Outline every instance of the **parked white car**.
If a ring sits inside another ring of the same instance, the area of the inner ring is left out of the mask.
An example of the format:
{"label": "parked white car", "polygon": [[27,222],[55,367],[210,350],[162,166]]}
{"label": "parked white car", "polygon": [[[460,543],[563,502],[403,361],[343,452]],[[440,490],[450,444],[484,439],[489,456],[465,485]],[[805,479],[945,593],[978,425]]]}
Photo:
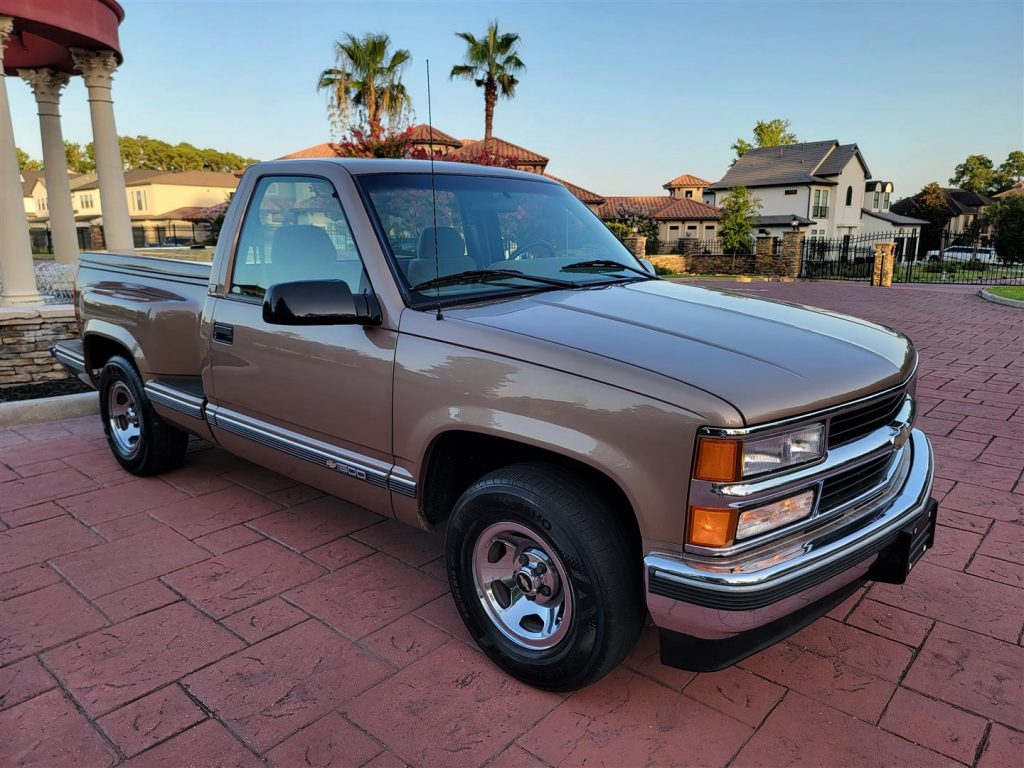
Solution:
{"label": "parked white car", "polygon": [[[979,261],[989,263],[998,263],[998,258],[995,249],[991,247],[955,246],[950,246],[942,251],[942,260]],[[930,260],[939,260],[940,252],[936,250],[927,251],[927,258]]]}

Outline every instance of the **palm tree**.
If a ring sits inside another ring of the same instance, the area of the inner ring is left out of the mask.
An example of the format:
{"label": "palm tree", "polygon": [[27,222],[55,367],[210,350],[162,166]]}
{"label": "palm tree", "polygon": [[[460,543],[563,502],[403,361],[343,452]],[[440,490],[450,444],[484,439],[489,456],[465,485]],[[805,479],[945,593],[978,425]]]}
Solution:
{"label": "palm tree", "polygon": [[404,48],[389,53],[390,40],[387,34],[368,34],[361,38],[346,33],[344,40],[335,41],[336,64],[334,68],[323,70],[318,79],[318,91],[328,91],[328,112],[331,123],[340,133],[343,127],[350,124],[351,111],[355,108],[366,121],[371,135],[380,135],[384,119],[394,124],[407,114],[411,104],[410,96],[401,80],[402,72],[411,60],[411,53]]}
{"label": "palm tree", "polygon": [[472,79],[477,86],[484,88],[485,108],[485,140],[492,138],[493,112],[498,97],[513,98],[518,81],[515,74],[525,70],[525,66],[519,57],[517,49],[520,38],[516,33],[499,33],[497,20],[488,25],[485,36],[479,40],[469,32],[456,33],[467,45],[464,64],[453,66],[450,75],[451,79],[459,78]]}

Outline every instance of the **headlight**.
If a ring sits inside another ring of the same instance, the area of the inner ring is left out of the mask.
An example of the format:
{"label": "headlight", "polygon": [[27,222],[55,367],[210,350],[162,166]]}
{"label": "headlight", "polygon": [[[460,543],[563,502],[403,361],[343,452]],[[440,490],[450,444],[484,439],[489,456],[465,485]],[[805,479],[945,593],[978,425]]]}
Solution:
{"label": "headlight", "polygon": [[808,517],[813,509],[815,493],[812,489],[760,507],[743,511],[738,518],[735,540],[740,540],[757,535]]}
{"label": "headlight", "polygon": [[824,455],[824,424],[817,424],[760,439],[744,441],[742,474],[747,477],[818,460]]}
{"label": "headlight", "polygon": [[807,490],[789,497],[757,507],[738,512],[735,508],[721,508],[691,507],[687,537],[687,544],[706,547],[727,547],[738,541],[750,538],[808,517],[814,508],[815,490]]}
{"label": "headlight", "polygon": [[727,438],[699,437],[694,473],[696,479],[714,482],[730,482],[811,462],[821,459],[825,453],[824,424],[819,423],[760,438],[739,439]]}

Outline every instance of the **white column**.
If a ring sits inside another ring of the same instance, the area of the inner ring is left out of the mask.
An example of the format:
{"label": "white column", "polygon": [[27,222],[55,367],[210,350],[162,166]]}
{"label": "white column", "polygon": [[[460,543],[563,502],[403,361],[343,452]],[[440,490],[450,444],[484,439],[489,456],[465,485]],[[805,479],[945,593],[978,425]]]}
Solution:
{"label": "white column", "polygon": [[71,49],[76,69],[83,74],[88,91],[93,137],[104,233],[107,249],[115,251],[131,251],[134,247],[132,232],[111,93],[112,76],[118,65],[117,56],[111,51],[91,51],[80,49]]}
{"label": "white column", "polygon": [[41,303],[42,299],[37,290],[27,220],[23,202],[20,174],[15,147],[15,141],[6,88],[3,66],[4,50],[13,29],[13,18],[0,15],[0,276],[3,282],[0,306]]}
{"label": "white column", "polygon": [[69,75],[49,69],[19,69],[19,75],[31,86],[37,103],[41,134],[49,219],[55,258],[58,263],[78,264],[79,250],[59,111],[60,93],[70,80]]}

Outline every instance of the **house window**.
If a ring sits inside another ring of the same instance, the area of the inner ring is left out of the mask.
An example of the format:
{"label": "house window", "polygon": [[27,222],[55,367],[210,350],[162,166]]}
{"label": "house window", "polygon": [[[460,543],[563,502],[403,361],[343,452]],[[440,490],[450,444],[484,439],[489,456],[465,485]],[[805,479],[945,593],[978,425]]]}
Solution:
{"label": "house window", "polygon": [[851,206],[853,199],[853,190],[852,186],[848,186],[846,197],[846,203],[845,201],[846,206]]}
{"label": "house window", "polygon": [[786,195],[795,195],[798,193],[798,189],[788,189],[784,191],[785,196]]}
{"label": "house window", "polygon": [[872,209],[876,211],[879,207],[880,198],[880,194],[877,190],[873,193],[872,204]]}
{"label": "house window", "polygon": [[885,191],[883,199],[883,209],[889,209],[890,205],[890,193]]}
{"label": "house window", "polygon": [[823,218],[828,216],[828,190],[815,190],[813,200],[812,216],[816,218]]}
{"label": "house window", "polygon": [[91,194],[87,194],[80,197],[80,204],[82,209],[85,210],[91,209],[94,207],[93,202],[93,198]]}
{"label": "house window", "polygon": [[691,190],[686,190],[685,193],[685,198],[690,199],[692,199],[693,195],[693,191]]}
{"label": "house window", "polygon": [[47,198],[37,198],[37,209],[40,211],[47,211]]}
{"label": "house window", "polygon": [[140,211],[144,210],[146,207],[146,195],[144,190],[138,190],[133,192],[133,199],[135,210]]}
{"label": "house window", "polygon": [[677,225],[669,225],[669,231],[671,232],[675,232],[679,230],[679,226]]}
{"label": "house window", "polygon": [[687,227],[687,231],[696,231],[697,229],[697,225],[688,225]]}
{"label": "house window", "polygon": [[705,225],[705,231],[708,232],[713,232],[716,226],[712,225]]}

